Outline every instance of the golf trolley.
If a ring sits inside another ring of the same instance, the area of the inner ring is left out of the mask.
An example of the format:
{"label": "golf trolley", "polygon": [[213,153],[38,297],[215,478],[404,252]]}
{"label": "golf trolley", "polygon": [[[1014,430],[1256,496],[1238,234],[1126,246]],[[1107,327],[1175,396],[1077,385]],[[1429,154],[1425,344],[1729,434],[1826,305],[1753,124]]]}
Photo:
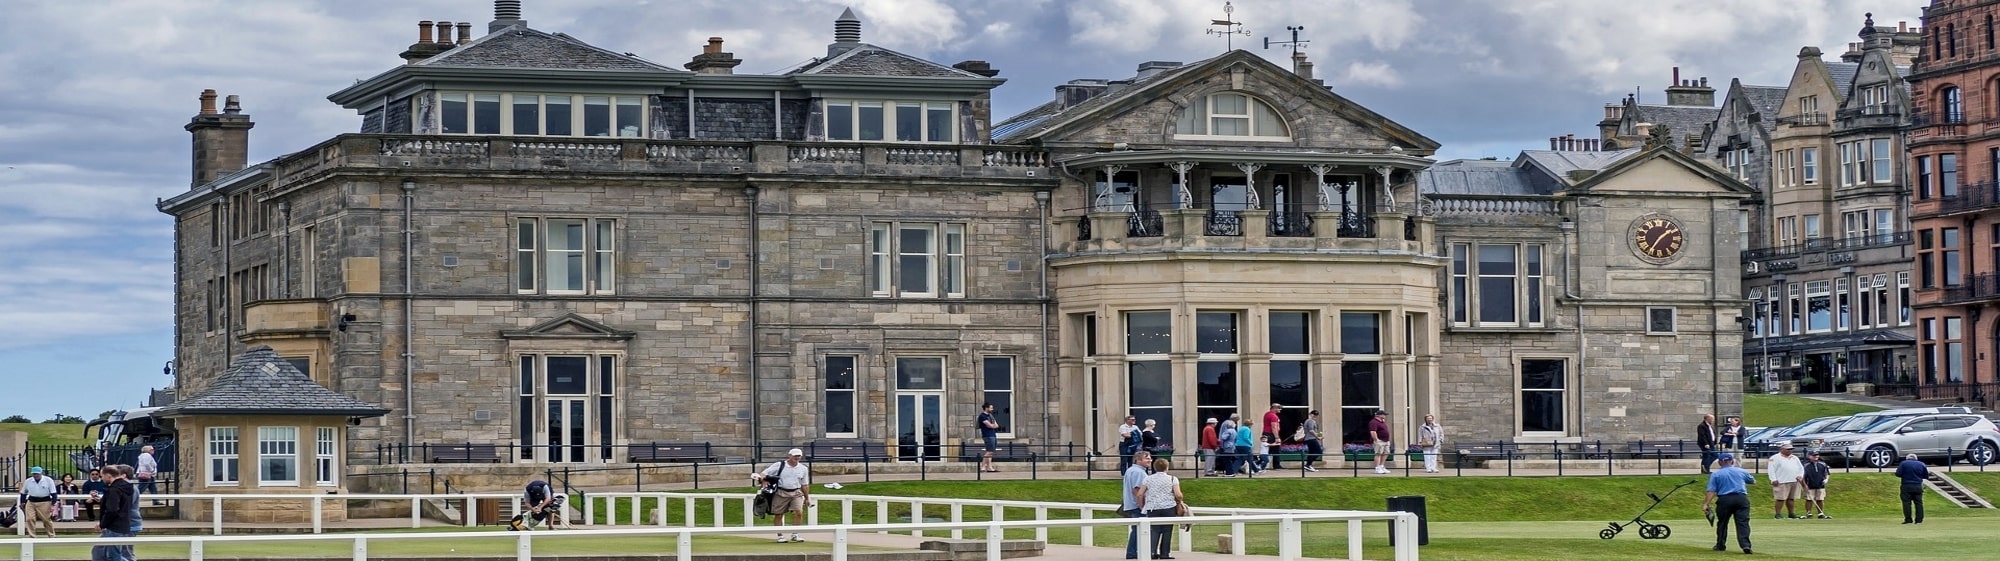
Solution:
{"label": "golf trolley", "polygon": [[1638,535],[1643,539],[1667,539],[1671,534],[1671,530],[1667,524],[1656,524],[1645,521],[1643,517],[1680,489],[1687,486],[1695,484],[1697,480],[1691,480],[1676,486],[1663,496],[1648,492],[1647,496],[1652,499],[1653,503],[1636,516],[1629,522],[1622,524],[1615,522],[1608,523],[1608,528],[1599,531],[1599,537],[1606,540],[1612,539],[1624,530],[1627,526],[1638,525]]}

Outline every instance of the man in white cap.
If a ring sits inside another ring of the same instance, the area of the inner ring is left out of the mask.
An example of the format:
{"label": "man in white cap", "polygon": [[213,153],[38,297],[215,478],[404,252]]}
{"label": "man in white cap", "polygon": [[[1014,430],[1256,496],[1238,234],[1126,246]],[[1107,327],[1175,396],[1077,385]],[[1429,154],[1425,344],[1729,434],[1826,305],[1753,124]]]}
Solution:
{"label": "man in white cap", "polygon": [[[788,450],[786,459],[776,463],[757,475],[758,482],[775,486],[775,492],[768,511],[776,518],[776,524],[783,525],[786,513],[796,513],[794,525],[803,525],[807,523],[805,511],[812,504],[809,493],[810,479],[809,467],[802,463],[803,451],[797,448]],[[778,533],[777,543],[805,541],[794,531],[788,540],[783,531]]]}
{"label": "man in white cap", "polygon": [[30,468],[29,477],[21,482],[18,504],[24,512],[24,524],[28,537],[34,537],[37,521],[46,531],[49,538],[56,537],[53,524],[52,512],[56,505],[57,491],[55,480],[45,476],[43,468],[39,466]]}

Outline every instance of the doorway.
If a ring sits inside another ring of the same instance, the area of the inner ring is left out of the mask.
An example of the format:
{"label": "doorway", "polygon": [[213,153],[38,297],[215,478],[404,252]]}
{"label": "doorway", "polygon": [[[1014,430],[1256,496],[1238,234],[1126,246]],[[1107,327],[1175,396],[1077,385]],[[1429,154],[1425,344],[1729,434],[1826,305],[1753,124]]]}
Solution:
{"label": "doorway", "polygon": [[945,415],[943,388],[943,357],[899,357],[896,362],[897,391],[895,417],[897,441],[897,458],[907,461],[937,461],[943,459],[943,430]]}

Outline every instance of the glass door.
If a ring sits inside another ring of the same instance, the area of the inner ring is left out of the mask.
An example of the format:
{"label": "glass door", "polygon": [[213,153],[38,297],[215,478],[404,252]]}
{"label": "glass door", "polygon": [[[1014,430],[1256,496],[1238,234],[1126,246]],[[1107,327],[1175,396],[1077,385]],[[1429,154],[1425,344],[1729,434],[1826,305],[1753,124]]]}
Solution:
{"label": "glass door", "polygon": [[945,414],[943,400],[944,359],[940,357],[899,357],[896,362],[897,393],[896,418],[897,458],[909,461],[934,461],[943,459],[942,428]]}
{"label": "glass door", "polygon": [[586,409],[589,399],[578,397],[574,398],[552,397],[546,399],[546,425],[544,439],[548,444],[548,462],[584,462],[587,436]]}

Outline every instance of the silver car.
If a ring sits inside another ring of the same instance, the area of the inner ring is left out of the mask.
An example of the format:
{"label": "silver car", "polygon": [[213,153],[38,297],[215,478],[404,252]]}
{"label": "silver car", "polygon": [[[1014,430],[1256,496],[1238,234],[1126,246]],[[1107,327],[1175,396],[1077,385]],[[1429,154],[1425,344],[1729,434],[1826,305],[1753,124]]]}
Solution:
{"label": "silver car", "polygon": [[1851,464],[1857,461],[1869,467],[1886,468],[1896,465],[1903,455],[1913,453],[1923,458],[1944,460],[1949,463],[1960,457],[1978,466],[1992,463],[2000,449],[2000,428],[1984,417],[1967,414],[1935,414],[1914,416],[1889,416],[1858,432],[1827,436],[1819,451],[1827,461],[1843,460]]}

